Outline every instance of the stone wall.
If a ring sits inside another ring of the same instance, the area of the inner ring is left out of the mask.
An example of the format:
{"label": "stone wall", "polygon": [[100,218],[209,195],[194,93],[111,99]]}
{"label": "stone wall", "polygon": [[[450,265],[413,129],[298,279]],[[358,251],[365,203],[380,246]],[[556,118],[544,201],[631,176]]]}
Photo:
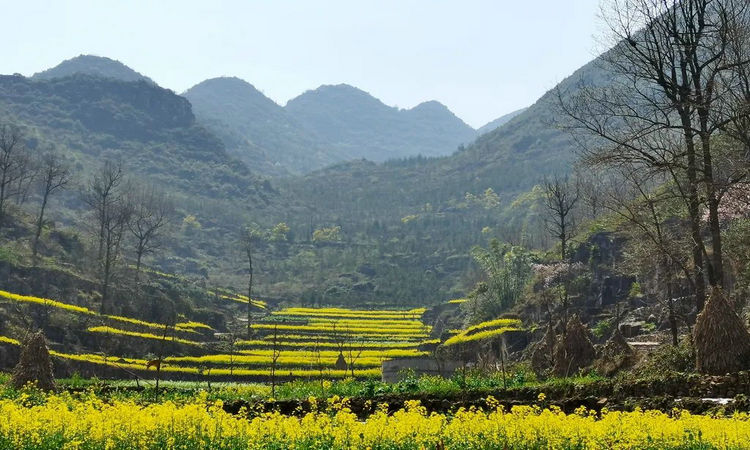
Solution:
{"label": "stone wall", "polygon": [[382,381],[391,383],[399,381],[399,375],[401,371],[408,370],[413,371],[415,375],[420,376],[424,375],[449,377],[458,369],[463,365],[459,361],[449,360],[440,360],[433,358],[400,358],[384,361],[382,364]]}

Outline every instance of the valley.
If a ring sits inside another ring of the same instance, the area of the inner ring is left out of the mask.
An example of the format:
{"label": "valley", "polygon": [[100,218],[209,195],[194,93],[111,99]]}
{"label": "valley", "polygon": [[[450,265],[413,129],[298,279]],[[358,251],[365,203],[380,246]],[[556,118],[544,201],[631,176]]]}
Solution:
{"label": "valley", "polygon": [[[511,97],[529,85],[504,86],[508,100],[478,96],[473,104],[484,112],[502,108],[484,126],[461,118],[467,110],[455,92],[481,91],[485,53],[471,69],[448,61],[474,49],[446,46],[420,76],[435,95],[415,101],[417,86],[407,87],[407,67],[381,67],[373,62],[398,50],[359,52],[349,68],[304,55],[283,75],[267,59],[222,61],[212,52],[204,70],[175,78],[177,59],[130,66],[113,57],[82,54],[34,72],[0,75],[0,448],[746,448],[750,438],[750,83],[750,6],[739,0],[644,2],[606,2],[604,48],[522,108]],[[217,29],[227,47],[205,40],[215,51],[255,50],[235,29]],[[287,29],[266,44],[308,48],[305,37]],[[423,49],[407,59],[416,64],[440,46],[412,37]],[[495,62],[498,80],[512,80],[510,61]],[[328,30],[363,37],[363,24]],[[208,15],[207,25],[237,20],[226,15]],[[528,54],[542,69],[554,58]],[[329,53],[343,52],[349,42],[339,40]],[[385,96],[378,75],[392,81]],[[342,74],[320,80],[333,67]],[[456,30],[479,32],[456,22]]]}

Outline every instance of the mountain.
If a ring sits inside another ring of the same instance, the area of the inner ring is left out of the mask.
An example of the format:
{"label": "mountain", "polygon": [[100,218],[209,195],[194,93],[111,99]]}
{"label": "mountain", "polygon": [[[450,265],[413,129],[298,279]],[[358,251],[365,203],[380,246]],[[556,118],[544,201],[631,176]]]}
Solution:
{"label": "mountain", "polygon": [[437,102],[426,102],[406,111],[388,106],[364,91],[348,85],[335,85],[325,85],[307,92],[289,101],[285,108],[292,118],[325,140],[337,154],[337,159],[341,161],[364,158],[373,161],[382,161],[419,155],[428,156],[446,155],[455,151],[458,146],[472,140],[476,132],[454,115],[443,105]]}
{"label": "mountain", "polygon": [[[217,120],[235,124],[237,135],[255,133],[279,123],[302,130],[312,143],[321,141],[339,163],[298,176],[275,179],[273,186],[255,177],[247,167],[227,153],[227,136],[219,137],[209,120],[195,119],[189,100],[142,81],[126,82],[83,75],[45,80],[8,77],[0,78],[0,121],[8,117],[38,131],[45,141],[58,143],[74,154],[83,182],[105,157],[123,158],[141,178],[166,186],[180,197],[183,214],[196,216],[202,231],[176,238],[174,256],[158,261],[161,268],[205,274],[239,287],[246,282],[234,235],[244,224],[253,223],[266,231],[283,221],[289,228],[288,240],[262,245],[259,292],[281,298],[300,298],[352,304],[393,299],[403,304],[425,304],[467,291],[464,283],[475,268],[470,253],[472,246],[485,244],[488,234],[515,243],[528,243],[528,233],[545,234],[538,210],[517,202],[546,174],[570,171],[576,148],[572,139],[557,127],[556,92],[550,92],[505,125],[483,135],[456,152],[446,145],[444,156],[413,156],[453,135],[457,146],[475,133],[438,102],[428,102],[405,111],[390,107],[364,92],[346,85],[322,87],[304,94],[281,109],[241,80],[220,80],[207,84],[210,98],[223,93],[223,103],[206,102],[195,110],[212,111]],[[607,78],[593,61],[559,85],[563,92],[577,88],[577,83],[607,83]],[[339,226],[340,238],[330,244],[313,241],[314,231]],[[491,188],[498,197],[501,207],[489,209],[473,200]],[[199,105],[201,90],[196,88],[189,96]],[[241,113],[256,120],[229,122]],[[269,117],[268,125],[255,127],[259,117]],[[237,96],[237,105],[219,112]],[[243,137],[254,145],[265,141]]]}
{"label": "mountain", "polygon": [[273,176],[308,173],[335,163],[360,159],[379,161],[422,155],[430,156],[450,154],[460,145],[471,141],[475,136],[475,131],[458,118],[443,105],[434,101],[426,102],[406,111],[388,106],[365,92],[347,85],[325,86],[303,94],[281,107],[247,82],[233,77],[222,77],[204,81],[186,91],[183,95],[192,103],[197,119],[221,138],[230,154],[242,161],[256,173]]}
{"label": "mountain", "polygon": [[325,150],[325,146],[314,133],[305,129],[293,120],[286,110],[265,96],[252,85],[238,78],[222,77],[203,81],[189,89],[183,94],[191,103],[198,119],[220,137],[226,145],[229,153],[242,161],[255,172],[271,175],[283,175],[293,173],[300,173],[336,162],[336,158]]}
{"label": "mountain", "polygon": [[[504,206],[508,206],[515,196],[531,189],[547,174],[569,172],[576,155],[576,144],[569,135],[558,127],[560,116],[557,111],[557,94],[554,88],[505,125],[482,135],[464,149],[446,157],[409,159],[382,163],[353,162],[336,165],[291,181],[290,188],[296,197],[316,211],[324,211],[329,222],[340,222],[341,227],[358,228],[357,221],[377,220],[396,226],[402,218],[429,209],[434,225],[442,219],[447,225],[453,218],[466,213],[456,206],[462,203],[466,193],[479,194],[490,188],[500,195]],[[566,95],[578,88],[579,83],[596,85],[609,83],[609,76],[601,70],[596,59],[580,69],[559,84],[558,88]],[[480,227],[466,230],[481,239]]]}
{"label": "mountain", "polygon": [[[241,162],[230,156],[219,138],[197,122],[188,99],[146,81],[127,81],[77,74],[69,77],[45,79],[16,76],[0,76],[0,122],[21,126],[32,149],[43,149],[53,144],[71,162],[74,182],[51,214],[57,221],[86,230],[88,217],[80,195],[96,170],[107,160],[121,162],[128,177],[138,184],[157,186],[175,201],[178,220],[174,228],[180,232],[179,220],[190,217],[190,227],[199,227],[201,232],[190,236],[178,234],[165,248],[160,266],[173,271],[197,271],[205,267],[215,267],[234,251],[236,233],[243,223],[249,222],[251,213],[261,217],[269,215],[269,208],[278,207],[278,193],[267,181],[256,176]],[[293,201],[284,206],[293,207]]]}
{"label": "mountain", "polygon": [[477,135],[481,135],[492,131],[508,122],[515,117],[527,110],[529,108],[522,108],[502,116],[492,121],[477,129]]}
{"label": "mountain", "polygon": [[156,84],[153,80],[137,72],[119,61],[104,57],[89,55],[79,55],[79,56],[66,60],[54,67],[35,74],[31,78],[40,80],[45,79],[61,78],[77,74],[82,74],[125,81],[145,81],[150,84]]}

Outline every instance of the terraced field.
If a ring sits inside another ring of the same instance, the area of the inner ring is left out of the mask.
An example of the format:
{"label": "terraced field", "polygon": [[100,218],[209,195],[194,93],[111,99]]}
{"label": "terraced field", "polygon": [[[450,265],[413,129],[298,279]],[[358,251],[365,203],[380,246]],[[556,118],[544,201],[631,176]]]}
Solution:
{"label": "terraced field", "polygon": [[[425,309],[399,310],[355,310],[335,308],[289,308],[265,313],[260,320],[251,325],[251,338],[237,339],[233,335],[216,333],[209,325],[188,319],[174,325],[161,324],[127,317],[100,314],[88,308],[55,300],[0,291],[0,301],[21,303],[33,308],[51,308],[86,319],[84,330],[95,344],[105,338],[123,344],[119,348],[130,348],[129,343],[134,343],[133,348],[165,348],[160,367],[160,377],[167,379],[201,379],[206,377],[236,380],[263,381],[272,376],[285,379],[318,377],[328,379],[348,377],[363,378],[380,376],[382,362],[387,359],[426,355],[419,345],[438,342],[429,339],[431,329],[420,320]],[[54,358],[66,360],[77,368],[86,368],[86,373],[110,377],[118,371],[141,377],[154,377],[154,368],[147,374],[148,359],[155,356],[132,352],[128,354],[105,354],[98,345],[93,345],[77,353],[52,351]],[[227,291],[216,290],[210,292],[223,299],[247,304],[247,297]],[[19,346],[20,336],[0,336],[0,345]],[[267,311],[268,304],[252,299],[251,304],[261,312]]]}
{"label": "terraced field", "polygon": [[451,330],[454,335],[445,341],[444,345],[449,346],[479,341],[500,336],[506,333],[516,331],[520,331],[522,327],[521,321],[517,319],[510,319],[503,318],[480,323],[462,330]]}

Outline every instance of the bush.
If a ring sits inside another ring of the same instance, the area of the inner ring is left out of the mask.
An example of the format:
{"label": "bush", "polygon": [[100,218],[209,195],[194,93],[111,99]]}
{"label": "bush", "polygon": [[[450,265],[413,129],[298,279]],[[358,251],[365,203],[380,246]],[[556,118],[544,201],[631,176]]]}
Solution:
{"label": "bush", "polygon": [[687,337],[677,346],[665,345],[657,349],[651,353],[644,359],[642,364],[636,370],[637,374],[644,377],[653,378],[663,377],[672,375],[676,372],[681,373],[689,373],[694,371],[695,367],[695,354],[691,339]]}
{"label": "bush", "polygon": [[611,334],[613,330],[613,326],[614,324],[613,319],[603,319],[596,323],[592,330],[592,334],[599,339],[600,339]]}

